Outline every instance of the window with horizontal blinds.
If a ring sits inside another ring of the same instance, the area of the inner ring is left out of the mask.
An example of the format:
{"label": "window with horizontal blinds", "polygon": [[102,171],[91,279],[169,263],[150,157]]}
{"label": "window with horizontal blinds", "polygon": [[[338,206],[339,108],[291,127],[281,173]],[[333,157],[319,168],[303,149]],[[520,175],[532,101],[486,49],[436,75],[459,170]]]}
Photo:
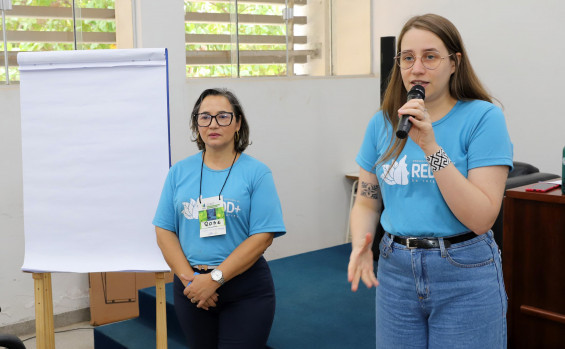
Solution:
{"label": "window with horizontal blinds", "polygon": [[[304,48],[308,43],[305,28],[308,24],[308,17],[303,14],[308,0],[259,0],[201,1],[185,0],[186,57],[188,77],[255,76],[290,76],[299,74],[296,69],[318,55],[317,49]],[[235,10],[237,5],[237,15]]]}
{"label": "window with horizontal blinds", "polygon": [[[242,76],[319,76],[371,74],[371,2],[367,0],[237,0],[238,11],[235,11],[236,0],[218,0],[206,1],[184,0],[186,71],[187,77]],[[17,52],[24,51],[114,48],[133,48],[136,36],[134,22],[152,21],[145,13],[133,21],[132,14],[141,14],[135,10],[136,0],[0,0],[0,10],[8,3],[10,8],[2,11],[1,33],[6,37],[7,46],[0,39],[0,82],[18,81]],[[161,1],[158,5],[169,9],[174,1]],[[157,35],[170,35],[164,30]],[[5,66],[9,67],[7,77]]]}
{"label": "window with horizontal blinds", "polygon": [[[114,4],[116,0],[0,0],[2,8],[2,33],[6,40],[6,47],[2,39],[0,43],[0,61],[2,65],[0,72],[0,81],[19,81],[19,72],[17,68],[17,53],[24,51],[39,51],[85,49],[105,49],[116,48],[116,26]],[[9,74],[7,77],[5,66],[6,61],[9,68]]]}

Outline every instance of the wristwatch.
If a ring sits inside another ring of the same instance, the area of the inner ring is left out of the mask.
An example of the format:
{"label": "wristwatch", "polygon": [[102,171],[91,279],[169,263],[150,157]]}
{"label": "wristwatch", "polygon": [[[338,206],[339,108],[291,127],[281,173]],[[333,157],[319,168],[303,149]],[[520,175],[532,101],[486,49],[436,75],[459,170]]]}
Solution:
{"label": "wristwatch", "polygon": [[210,274],[212,279],[213,280],[217,282],[221,285],[225,284],[224,283],[224,280],[222,271],[218,269],[214,269]]}

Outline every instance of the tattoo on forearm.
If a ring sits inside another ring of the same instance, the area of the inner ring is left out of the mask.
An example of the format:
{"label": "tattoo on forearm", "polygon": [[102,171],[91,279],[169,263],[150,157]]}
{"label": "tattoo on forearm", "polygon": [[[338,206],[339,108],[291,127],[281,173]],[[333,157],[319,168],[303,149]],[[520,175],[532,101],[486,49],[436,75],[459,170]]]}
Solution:
{"label": "tattoo on forearm", "polygon": [[380,187],[378,184],[374,184],[363,182],[361,182],[361,190],[360,195],[373,199],[378,200],[380,196]]}

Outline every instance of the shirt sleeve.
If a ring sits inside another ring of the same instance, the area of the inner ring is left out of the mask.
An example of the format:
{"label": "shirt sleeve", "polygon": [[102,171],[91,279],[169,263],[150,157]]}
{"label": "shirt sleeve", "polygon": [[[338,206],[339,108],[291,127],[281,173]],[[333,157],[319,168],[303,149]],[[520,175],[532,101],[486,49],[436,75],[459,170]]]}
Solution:
{"label": "shirt sleeve", "polygon": [[365,135],[359,152],[356,158],[357,164],[365,170],[373,173],[375,169],[374,167],[377,161],[377,151],[376,128],[376,115],[370,121],[366,129]]}
{"label": "shirt sleeve", "polygon": [[275,233],[275,237],[283,236],[286,232],[283,220],[282,210],[280,202],[273,179],[272,173],[268,170],[256,183],[251,196],[250,215],[250,221],[249,236],[259,233],[263,233],[268,232]]}
{"label": "shirt sleeve", "polygon": [[175,212],[174,203],[173,197],[174,197],[172,174],[170,169],[166,178],[161,195],[154,218],[152,222],[155,226],[174,232],[178,234],[178,226]]}
{"label": "shirt sleeve", "polygon": [[471,135],[468,152],[468,169],[487,166],[504,165],[509,166],[510,170],[513,168],[513,148],[507,128],[504,116],[501,109],[493,105],[489,110],[485,112]]}

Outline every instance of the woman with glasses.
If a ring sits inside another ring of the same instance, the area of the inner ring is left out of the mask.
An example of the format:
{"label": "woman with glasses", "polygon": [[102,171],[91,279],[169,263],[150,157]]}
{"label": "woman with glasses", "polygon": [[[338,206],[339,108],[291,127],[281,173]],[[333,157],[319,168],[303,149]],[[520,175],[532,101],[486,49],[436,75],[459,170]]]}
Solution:
{"label": "woman with glasses", "polygon": [[[491,103],[492,99],[475,75],[458,31],[450,21],[438,15],[428,14],[411,18],[404,26],[399,36],[396,60],[380,111],[371,119],[356,160],[360,167],[360,182],[357,198],[351,213],[352,250],[347,274],[353,291],[357,290],[360,281],[368,287],[376,286],[376,348],[505,348],[507,300],[503,282],[499,249],[490,230],[500,210],[508,172],[512,167],[512,146],[501,109]],[[379,220],[386,232],[381,240],[377,274],[373,271],[372,241]],[[396,137],[397,127],[402,116],[408,117],[411,126],[406,139]],[[417,84],[425,90],[425,97],[407,98],[408,94]]]}
{"label": "woman with glasses", "polygon": [[153,223],[156,227],[157,240],[164,257],[174,274],[174,298],[177,317],[191,349],[224,348],[265,348],[274,317],[275,303],[274,285],[267,262],[262,255],[275,238],[285,233],[281,207],[271,171],[266,165],[243,153],[249,143],[249,128],[242,108],[235,95],[224,89],[207,89],[198,98],[191,116],[191,130],[200,152],[177,163],[171,167],[164,186]]}

